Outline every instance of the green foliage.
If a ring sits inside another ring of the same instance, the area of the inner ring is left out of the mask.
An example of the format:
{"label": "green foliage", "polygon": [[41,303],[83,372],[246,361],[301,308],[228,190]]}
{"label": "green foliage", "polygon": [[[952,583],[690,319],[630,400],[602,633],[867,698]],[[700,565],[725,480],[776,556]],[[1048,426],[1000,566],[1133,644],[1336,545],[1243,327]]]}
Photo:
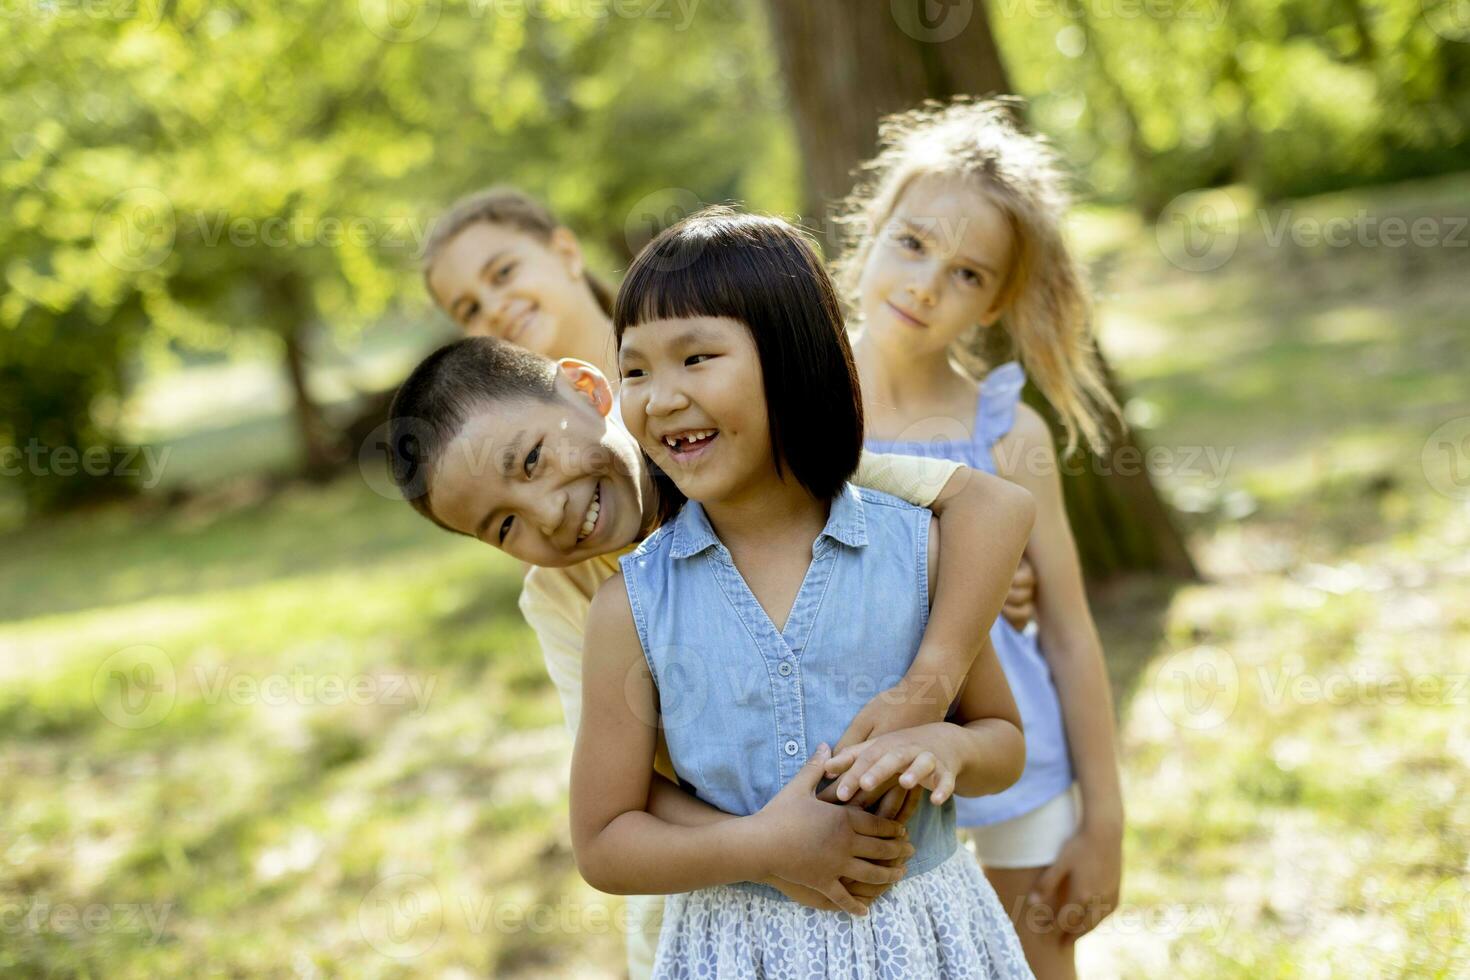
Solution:
{"label": "green foliage", "polygon": [[1097,196],[1110,201],[1134,201],[1150,214],[1184,190],[1230,182],[1247,182],[1269,200],[1463,169],[1470,146],[1470,44],[1470,26],[1462,5],[1436,0],[1072,0],[997,0],[989,6],[1011,74],[1020,92],[1032,97],[1036,124],[1056,138]]}
{"label": "green foliage", "polygon": [[[0,57],[0,113],[7,135],[0,167],[0,208],[14,217],[0,228],[0,363],[27,379],[5,399],[0,438],[117,441],[109,421],[96,412],[99,397],[119,395],[121,374],[138,356],[154,366],[181,351],[236,351],[248,343],[308,349],[319,332],[344,340],[397,306],[423,317],[416,260],[432,216],[458,194],[495,182],[515,183],[541,196],[575,228],[592,230],[588,246],[601,265],[620,263],[639,242],[638,201],[665,188],[683,188],[688,199],[750,198],[769,207],[789,207],[794,197],[779,190],[796,184],[772,69],[757,38],[761,27],[736,2],[624,3],[591,7],[574,3],[431,2],[408,12],[386,3],[249,2],[224,6],[187,0],[175,4],[34,6],[15,12]],[[79,367],[33,378],[29,370],[41,348],[49,360]],[[42,488],[60,496],[60,480],[50,473]]]}
{"label": "green foliage", "polygon": [[[493,0],[208,2],[204,0],[30,0],[7,11],[0,65],[0,347],[0,447],[115,447],[130,379],[194,355],[266,350],[282,358],[355,342],[364,326],[385,318],[431,318],[418,283],[417,257],[432,217],[456,196],[491,183],[514,183],[541,197],[582,236],[600,271],[613,276],[669,209],[731,199],[790,214],[800,197],[799,162],[760,5],[749,0]],[[1470,53],[1462,0],[997,0],[988,7],[1012,79],[1033,104],[1033,120],[1059,141],[1094,196],[1155,213],[1180,190],[1237,181],[1268,199],[1464,167],[1470,130]],[[127,477],[24,471],[15,482],[33,511],[129,488]],[[294,380],[301,439],[310,447],[315,401],[311,371]]]}

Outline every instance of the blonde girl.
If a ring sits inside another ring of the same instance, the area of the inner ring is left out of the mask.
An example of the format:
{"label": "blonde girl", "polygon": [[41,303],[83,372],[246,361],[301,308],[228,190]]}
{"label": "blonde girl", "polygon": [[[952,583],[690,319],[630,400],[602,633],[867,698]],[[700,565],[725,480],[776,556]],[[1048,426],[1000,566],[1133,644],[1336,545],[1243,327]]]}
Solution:
{"label": "blonde girl", "polygon": [[[1080,442],[1102,449],[1105,417],[1117,414],[1091,343],[1088,294],[1061,231],[1067,200],[1057,159],[1045,142],[1016,126],[1008,103],[964,100],[892,116],[881,125],[881,147],[843,213],[847,244],[837,269],[861,327],[853,348],[863,381],[869,450],[951,458],[1010,479],[1031,491],[1038,503],[1037,520],[1026,553],[1036,575],[1037,628],[1022,632],[999,620],[991,636],[1021,711],[1028,752],[1026,769],[1018,783],[1002,794],[959,802],[959,824],[969,829],[980,860],[1014,922],[1034,972],[1044,978],[1075,976],[1074,942],[1114,908],[1120,890],[1123,819],[1109,689],[1099,639],[1087,605],[1076,547],[1066,518],[1052,438],[1042,417],[1019,399],[1028,375],[1056,412],[1070,453]],[[994,365],[997,349],[1009,351],[1014,360]]]}

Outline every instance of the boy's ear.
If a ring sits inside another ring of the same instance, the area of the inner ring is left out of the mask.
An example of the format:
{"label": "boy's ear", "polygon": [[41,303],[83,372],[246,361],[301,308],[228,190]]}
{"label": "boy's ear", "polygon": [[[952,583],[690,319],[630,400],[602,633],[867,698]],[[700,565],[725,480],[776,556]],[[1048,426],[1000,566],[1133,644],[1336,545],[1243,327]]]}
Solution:
{"label": "boy's ear", "polygon": [[578,279],[583,275],[585,264],[580,244],[574,233],[568,228],[559,226],[552,231],[549,242],[550,249],[562,259],[572,279]]}
{"label": "boy's ear", "polygon": [[558,370],[580,396],[586,399],[604,417],[609,415],[613,406],[613,395],[609,381],[597,367],[585,361],[570,357],[559,359],[556,363]]}

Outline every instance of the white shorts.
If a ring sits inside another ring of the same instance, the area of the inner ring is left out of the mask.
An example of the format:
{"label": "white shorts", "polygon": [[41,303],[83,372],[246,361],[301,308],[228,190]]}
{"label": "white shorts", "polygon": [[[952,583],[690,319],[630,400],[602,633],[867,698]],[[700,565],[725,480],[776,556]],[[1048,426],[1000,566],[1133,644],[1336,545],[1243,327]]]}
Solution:
{"label": "white shorts", "polygon": [[1080,822],[1080,789],[1074,782],[1070,788],[1028,813],[993,825],[964,828],[981,867],[1006,869],[1047,867],[1056,860],[1064,843],[1075,834]]}

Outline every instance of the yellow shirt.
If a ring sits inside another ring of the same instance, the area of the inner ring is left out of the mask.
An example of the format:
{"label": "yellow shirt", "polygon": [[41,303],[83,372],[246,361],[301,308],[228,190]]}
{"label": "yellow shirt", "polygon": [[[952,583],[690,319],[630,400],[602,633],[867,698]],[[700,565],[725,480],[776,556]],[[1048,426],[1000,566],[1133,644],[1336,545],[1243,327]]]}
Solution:
{"label": "yellow shirt", "polygon": [[[525,578],[518,605],[525,619],[538,638],[549,675],[562,702],[566,724],[574,738],[580,718],[582,690],[582,660],[585,625],[591,601],[598,588],[619,570],[619,558],[633,550],[636,544],[617,552],[601,555],[568,568],[532,568]],[[864,452],[851,482],[909,501],[918,506],[929,507],[961,464],[953,461]]]}

